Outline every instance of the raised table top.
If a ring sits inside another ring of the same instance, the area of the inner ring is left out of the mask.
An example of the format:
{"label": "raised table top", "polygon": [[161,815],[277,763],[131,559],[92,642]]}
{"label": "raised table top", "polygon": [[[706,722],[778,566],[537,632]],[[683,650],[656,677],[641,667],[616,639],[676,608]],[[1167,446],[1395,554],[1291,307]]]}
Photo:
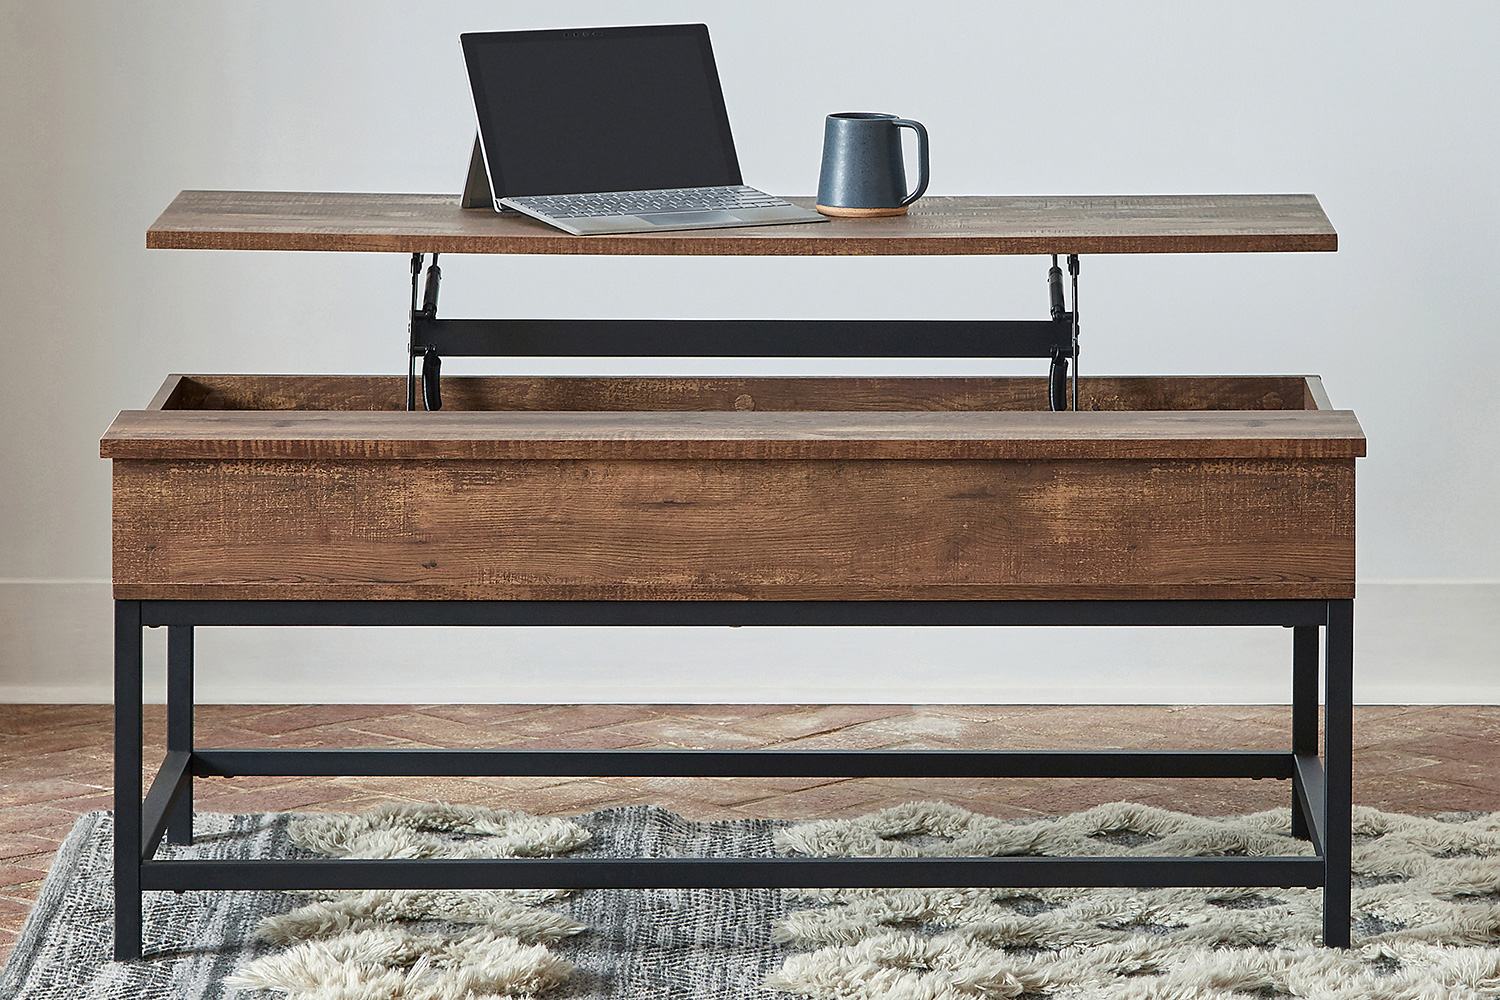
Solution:
{"label": "raised table top", "polygon": [[[974,196],[922,198],[903,216],[865,219],[843,218],[812,224],[578,237],[517,214],[460,208],[458,195],[201,191],[182,191],[146,233],[148,249],[293,250],[428,253],[694,255],[973,255],[1336,251],[1338,236],[1314,195],[1181,195],[1020,197]],[[793,202],[811,208],[812,198],[791,198]]]}

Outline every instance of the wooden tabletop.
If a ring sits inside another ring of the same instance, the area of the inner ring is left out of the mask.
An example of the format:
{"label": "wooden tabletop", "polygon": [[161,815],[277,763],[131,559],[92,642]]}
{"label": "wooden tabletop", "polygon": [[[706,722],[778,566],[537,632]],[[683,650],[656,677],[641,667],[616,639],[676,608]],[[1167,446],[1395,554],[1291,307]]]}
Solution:
{"label": "wooden tabletop", "polygon": [[[573,237],[524,216],[460,208],[457,195],[200,191],[183,191],[147,231],[147,247],[172,249],[291,250],[433,253],[692,255],[946,255],[1264,252],[1336,251],[1337,234],[1314,195],[1193,195],[1026,197],[975,196],[922,198],[906,216],[864,219],[839,218],[822,223],[606,236]],[[811,208],[811,198],[792,198],[794,202]]]}

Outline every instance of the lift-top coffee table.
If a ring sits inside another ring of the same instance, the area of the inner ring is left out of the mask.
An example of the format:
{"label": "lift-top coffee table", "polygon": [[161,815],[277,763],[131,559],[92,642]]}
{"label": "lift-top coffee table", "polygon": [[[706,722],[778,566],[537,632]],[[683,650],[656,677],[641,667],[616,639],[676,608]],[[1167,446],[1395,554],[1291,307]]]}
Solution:
{"label": "lift-top coffee table", "polygon": [[[926,198],[907,217],[756,229],[573,238],[526,219],[459,209],[456,197],[184,192],[147,233],[149,247],[393,252],[413,255],[406,376],[173,375],[146,409],[121,412],[100,443],[113,465],[116,626],[116,957],[138,957],[142,890],[377,887],[1323,886],[1326,944],[1348,945],[1355,462],[1365,441],[1352,412],[1332,409],[1317,377],[1078,377],[1077,254],[1335,250],[1336,236],[1314,197]],[[200,625],[416,625],[1266,625],[1292,629],[1292,726],[1289,752],[285,750],[197,748],[192,738],[193,628]],[[190,840],[193,778],[231,775],[1022,776],[1234,777],[1291,779],[1294,828],[1314,849],[1310,856],[1175,858],[813,858],[155,861],[161,839]],[[1032,321],[684,321],[462,320],[438,318],[436,253],[744,255],[1054,254],[1049,318]],[[1034,378],[630,378],[442,377],[441,358],[461,355],[1038,357],[1048,373]],[[168,755],[142,803],[142,628],[168,627]],[[1326,682],[1326,745],[1318,754],[1319,659]]]}

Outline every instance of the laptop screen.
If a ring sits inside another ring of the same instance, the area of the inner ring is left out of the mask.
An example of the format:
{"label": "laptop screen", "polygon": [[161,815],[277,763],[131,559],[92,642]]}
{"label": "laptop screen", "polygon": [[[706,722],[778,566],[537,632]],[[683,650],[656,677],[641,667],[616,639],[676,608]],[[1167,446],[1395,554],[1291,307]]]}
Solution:
{"label": "laptop screen", "polygon": [[478,116],[481,139],[495,197],[740,184],[741,178],[706,26],[698,24],[598,29],[465,33],[461,37]]}

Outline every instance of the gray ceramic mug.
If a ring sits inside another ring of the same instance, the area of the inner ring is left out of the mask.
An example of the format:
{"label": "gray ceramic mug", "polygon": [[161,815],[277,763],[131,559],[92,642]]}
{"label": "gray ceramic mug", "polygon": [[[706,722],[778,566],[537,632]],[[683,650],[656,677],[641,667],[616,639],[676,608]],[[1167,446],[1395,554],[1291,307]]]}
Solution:
{"label": "gray ceramic mug", "polygon": [[[905,214],[909,205],[922,195],[928,186],[929,170],[927,131],[921,123],[887,113],[850,113],[828,114],[825,124],[825,135],[816,209],[829,216],[877,216]],[[901,127],[915,130],[918,144],[919,176],[915,189],[908,193],[900,135]]]}

